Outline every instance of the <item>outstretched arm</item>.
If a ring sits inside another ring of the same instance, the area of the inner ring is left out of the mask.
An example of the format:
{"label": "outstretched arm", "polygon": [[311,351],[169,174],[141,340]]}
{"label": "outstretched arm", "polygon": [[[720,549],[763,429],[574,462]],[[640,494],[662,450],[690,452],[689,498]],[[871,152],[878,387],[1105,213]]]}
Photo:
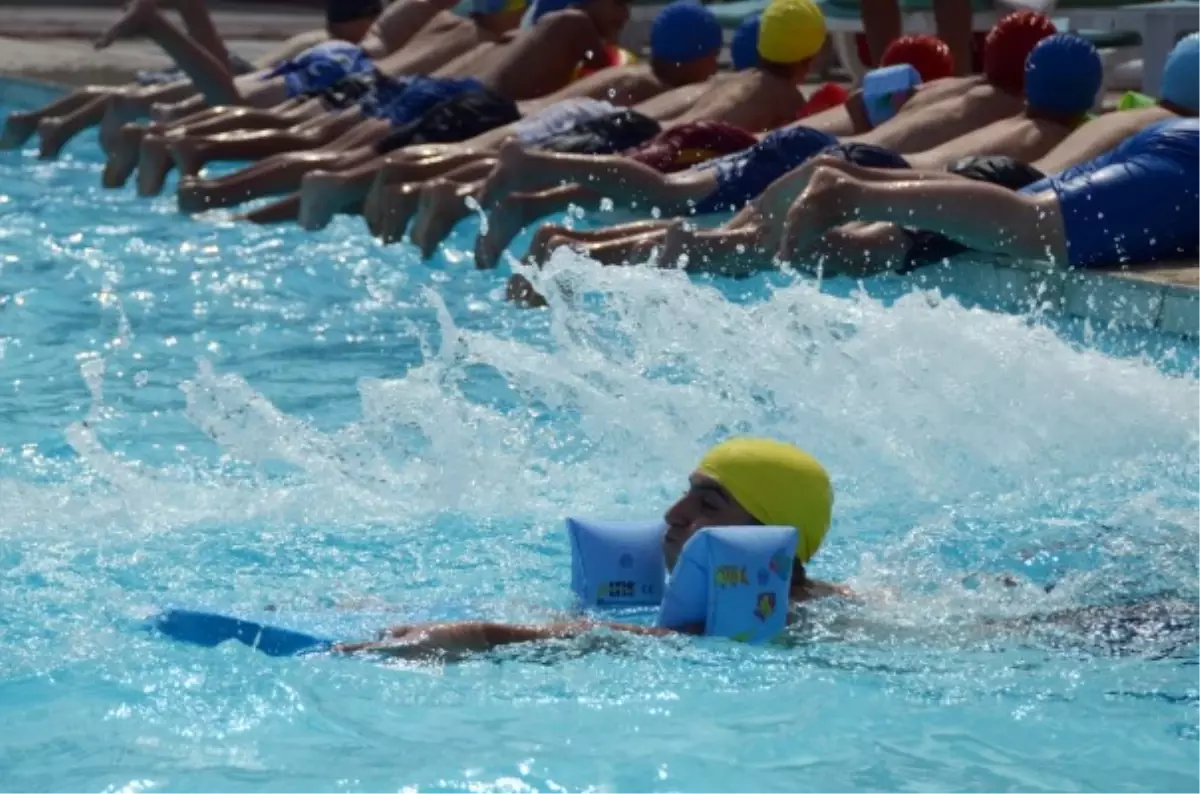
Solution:
{"label": "outstretched arm", "polygon": [[594,622],[581,620],[537,626],[515,625],[472,621],[397,628],[390,631],[388,638],[380,641],[337,645],[333,650],[340,653],[374,653],[396,658],[417,659],[436,657],[455,659],[474,653],[486,652],[507,645],[576,637],[598,628],[602,628],[647,636],[662,636],[679,633],[701,633],[689,629],[679,632],[668,629],[620,623]]}

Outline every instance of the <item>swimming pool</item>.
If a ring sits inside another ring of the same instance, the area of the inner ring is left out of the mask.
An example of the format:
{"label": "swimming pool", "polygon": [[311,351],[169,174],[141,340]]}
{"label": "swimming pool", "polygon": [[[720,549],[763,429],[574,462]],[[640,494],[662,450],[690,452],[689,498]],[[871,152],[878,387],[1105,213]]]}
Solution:
{"label": "swimming pool", "polygon": [[[1188,790],[1200,787],[1196,632],[1199,409],[1195,342],[1060,331],[1036,319],[976,311],[928,293],[902,294],[896,283],[809,285],[784,278],[690,283],[678,274],[594,268],[560,255],[551,268],[575,288],[574,309],[524,313],[502,302],[503,275],[477,272],[454,250],[425,266],[404,246],[380,247],[347,217],[320,234],[177,216],[170,196],[152,201],[99,189],[100,157],[90,134],[51,164],[26,153],[0,153],[0,600],[0,783],[9,790],[986,790]],[[735,431],[778,435],[800,442],[824,460],[838,485],[837,521],[812,573],[892,596],[852,613],[815,609],[811,633],[797,649],[750,648],[728,643],[630,641],[614,651],[521,650],[444,668],[316,658],[270,659],[239,645],[201,651],[143,632],[141,618],[166,603],[234,611],[330,609],[333,604],[392,605],[397,623],[413,615],[537,619],[569,605],[564,514],[637,518],[663,509],[709,442]],[[996,631],[983,620],[1151,599],[1191,621],[1168,636],[1096,637],[1068,628]],[[1019,573],[1029,586],[1000,588],[990,574]],[[473,219],[451,239],[451,249],[470,247]]]}

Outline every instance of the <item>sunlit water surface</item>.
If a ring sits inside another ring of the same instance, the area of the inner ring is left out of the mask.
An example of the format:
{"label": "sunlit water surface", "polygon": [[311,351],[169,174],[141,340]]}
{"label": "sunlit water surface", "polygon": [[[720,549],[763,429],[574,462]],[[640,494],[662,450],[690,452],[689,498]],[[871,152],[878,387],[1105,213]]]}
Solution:
{"label": "sunlit water surface", "polygon": [[[600,269],[562,253],[548,271],[572,287],[570,299],[551,289],[552,311],[521,312],[502,301],[503,270],[476,273],[468,256],[478,222],[464,221],[437,262],[422,263],[408,245],[381,247],[350,217],[317,234],[177,215],[169,190],[155,201],[101,188],[95,134],[80,137],[57,162],[39,163],[32,150],[0,154],[0,460],[0,787],[16,790],[963,790],[1195,790],[1199,787],[1196,659],[1198,408],[1195,343],[985,312],[892,282],[814,285],[785,276],[724,283],[641,269]],[[593,653],[578,645],[517,650],[452,666],[396,666],[333,658],[271,659],[239,645],[204,651],[145,632],[142,618],[165,603],[250,612],[337,614],[334,605],[377,612],[369,621],[440,617],[543,620],[570,607],[563,515],[653,517],[672,499],[705,446],[734,432],[772,435],[800,442],[825,461],[837,484],[837,522],[812,572],[873,594],[862,608],[817,607],[795,648],[750,648],[722,641],[639,641]],[[998,623],[1097,605],[1115,618]],[[1166,629],[1137,614],[1168,614]]]}

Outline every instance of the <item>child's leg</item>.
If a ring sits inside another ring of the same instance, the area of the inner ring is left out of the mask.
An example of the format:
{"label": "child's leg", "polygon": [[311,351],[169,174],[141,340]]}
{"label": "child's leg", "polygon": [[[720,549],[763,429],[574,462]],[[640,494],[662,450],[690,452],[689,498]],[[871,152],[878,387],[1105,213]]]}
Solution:
{"label": "child's leg", "polygon": [[[474,162],[480,162],[479,155],[464,150],[431,158],[422,158],[399,156],[395,153],[388,156],[383,167],[374,178],[363,203],[363,215],[372,233],[388,241],[401,219],[403,228],[407,228],[408,220],[416,210],[416,203],[419,199],[419,185],[463,165]],[[491,163],[495,161],[482,160]]]}
{"label": "child's leg", "polygon": [[467,198],[477,197],[483,185],[483,180],[492,169],[488,162],[473,162],[449,172],[445,177],[426,182],[421,190],[420,201],[410,237],[421,250],[424,258],[428,259],[449,234],[457,222],[470,214]]}
{"label": "child's leg", "polygon": [[391,244],[402,239],[408,228],[410,220],[419,208],[422,190],[425,183],[391,184],[372,194],[380,196],[372,206],[370,215],[364,204],[364,217],[367,221],[368,229],[385,244]]}
{"label": "child's leg", "polygon": [[664,230],[671,225],[671,221],[650,220],[619,225],[595,230],[574,230],[558,224],[545,223],[536,230],[524,259],[527,264],[543,264],[550,255],[565,240],[575,243],[589,244],[619,239],[645,233]]}
{"label": "child's leg", "polygon": [[233,71],[230,62],[230,56],[223,40],[219,34],[204,2],[185,2],[180,4],[178,9],[186,31],[187,35],[214,57],[219,62],[226,67],[227,71],[232,75]]}
{"label": "child's leg", "polygon": [[488,212],[486,231],[481,233],[476,242],[476,267],[486,269],[495,267],[501,254],[526,225],[540,218],[566,210],[573,204],[580,204],[590,209],[599,209],[604,197],[594,190],[577,185],[568,185],[535,193],[515,193]]}
{"label": "child's leg", "polygon": [[184,175],[194,176],[209,162],[235,160],[256,161],[278,154],[311,150],[321,147],[333,145],[345,131],[335,127],[327,127],[322,130],[312,130],[302,133],[290,131],[265,131],[245,134],[227,133],[216,136],[173,138],[162,138],[175,163]]}
{"label": "child's leg", "polygon": [[744,276],[768,269],[773,269],[773,250],[766,250],[763,245],[763,229],[761,224],[746,223],[735,229],[694,230],[686,228],[682,221],[675,220],[665,229],[659,263],[664,267],[677,267],[682,257],[687,256],[685,270],[695,273],[700,272],[731,276]]}
{"label": "child's leg", "polygon": [[[367,146],[353,151],[329,148],[317,152],[277,155],[255,165],[216,180],[199,180],[191,177],[181,180],[178,194],[180,210],[190,212],[225,207],[264,196],[297,191],[305,174],[315,170],[357,165],[375,154]],[[377,139],[386,133],[386,123],[375,130]]]}
{"label": "child's leg", "polygon": [[3,133],[0,137],[0,149],[10,149],[22,147],[37,130],[40,122],[44,119],[67,114],[113,93],[113,87],[99,86],[89,86],[77,89],[66,96],[56,100],[35,111],[11,113],[6,120]]}
{"label": "child's leg", "polygon": [[313,171],[304,177],[299,195],[299,212],[297,220],[302,227],[309,230],[324,228],[338,212],[346,211],[353,206],[361,207],[384,161],[381,156],[356,167],[335,172],[329,171]]}
{"label": "child's leg", "polygon": [[296,220],[300,209],[301,200],[299,194],[294,193],[284,198],[248,212],[238,215],[237,219],[259,224],[270,224],[287,222]]}
{"label": "child's leg", "polygon": [[117,39],[140,34],[150,38],[166,51],[191,80],[208,101],[214,104],[240,104],[242,100],[226,61],[222,61],[168,21],[161,13],[152,0],[134,0],[122,16],[96,43],[97,48],[107,47]]}
{"label": "child's leg", "polygon": [[55,157],[70,140],[83,131],[97,124],[102,120],[108,100],[104,97],[99,97],[79,107],[65,116],[43,118],[37,128],[40,139],[40,158],[47,159]]}
{"label": "child's leg", "polygon": [[835,170],[818,170],[807,189],[789,210],[779,248],[779,258],[788,259],[804,255],[831,229],[854,220],[895,222],[945,235],[977,251],[1037,260],[1066,261],[1066,239],[1061,210],[1055,194],[1025,195],[997,186],[964,179],[905,182],[887,184],[864,182]]}
{"label": "child's leg", "polygon": [[612,199],[622,206],[644,203],[649,206],[656,206],[669,215],[685,209],[690,202],[702,199],[712,193],[716,186],[716,174],[711,171],[687,171],[670,175],[665,175],[641,163],[618,156],[588,156],[525,150],[513,141],[500,149],[496,170],[489,179],[482,198],[483,207],[491,208],[515,192],[527,192],[569,184],[579,184]]}

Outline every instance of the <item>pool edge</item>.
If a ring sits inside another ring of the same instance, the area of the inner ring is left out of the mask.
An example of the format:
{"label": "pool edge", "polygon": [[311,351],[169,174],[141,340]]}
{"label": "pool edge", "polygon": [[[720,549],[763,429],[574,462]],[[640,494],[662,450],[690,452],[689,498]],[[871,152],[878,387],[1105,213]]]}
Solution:
{"label": "pool edge", "polygon": [[[923,289],[939,288],[944,294],[985,304],[988,309],[1012,313],[1046,311],[1106,324],[1152,330],[1188,338],[1200,338],[1200,288],[1197,284],[1200,264],[1182,261],[1120,270],[1062,271],[1041,264],[998,258],[971,257],[969,262],[960,257],[945,264],[926,268],[909,277],[912,286]],[[63,94],[67,86],[36,78],[4,74],[0,76],[0,100],[25,104],[44,104]]]}
{"label": "pool edge", "polygon": [[942,265],[924,269],[910,277],[914,286],[925,289],[938,288],[945,294],[987,304],[988,308],[1014,313],[1049,312],[1109,325],[1151,330],[1188,338],[1200,337],[1200,293],[1193,274],[1200,273],[1200,265],[1188,261],[1119,270],[1068,271],[1052,268],[1040,263],[972,257],[969,261],[959,258]]}

